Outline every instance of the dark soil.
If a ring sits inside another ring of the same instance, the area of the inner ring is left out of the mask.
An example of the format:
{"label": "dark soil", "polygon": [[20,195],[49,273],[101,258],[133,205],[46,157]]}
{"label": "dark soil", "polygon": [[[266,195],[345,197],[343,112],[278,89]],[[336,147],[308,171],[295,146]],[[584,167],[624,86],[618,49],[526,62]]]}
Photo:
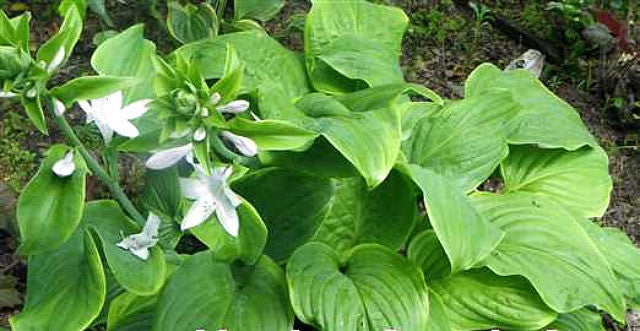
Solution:
{"label": "dark soil", "polygon": [[[377,0],[377,2],[399,5],[408,13],[411,23],[403,44],[402,65],[408,81],[422,84],[448,98],[458,98],[462,96],[464,80],[478,63],[491,62],[502,67],[528,49],[517,40],[511,40],[492,28],[490,24],[482,24],[478,39],[474,41],[475,26],[473,20],[455,6],[443,4],[438,1],[414,0]],[[621,228],[639,245],[640,242],[640,141],[633,141],[633,132],[622,129],[607,119],[602,99],[594,89],[585,90],[576,79],[559,74],[563,66],[548,66],[541,78],[551,89],[577,109],[588,127],[606,149],[610,157],[610,171],[615,183],[610,206],[602,221],[606,225]],[[310,8],[307,0],[288,0],[287,4],[277,18],[265,24],[267,31],[294,51],[303,49],[302,31],[304,24],[303,14]],[[115,29],[120,30],[141,21],[145,22],[147,37],[155,42],[160,53],[165,54],[177,45],[165,34],[161,25],[144,13],[131,0],[125,4],[115,4],[114,0],[109,11],[116,25]],[[109,28],[91,13],[81,39],[69,64],[59,76],[60,82],[79,75],[93,73],[88,60],[96,46],[91,42],[95,33]],[[22,259],[12,254],[17,247],[16,231],[0,230],[0,271],[18,279],[18,290],[23,294],[26,275],[26,268]],[[35,2],[30,5],[34,16],[32,28],[32,42],[38,45],[57,30],[61,21],[51,9],[49,1]],[[51,135],[47,137],[34,131],[29,132],[26,139],[21,142],[21,148],[35,153],[38,159],[49,144],[62,141],[59,132],[52,128]],[[97,181],[89,180],[89,198],[107,197],[106,189]],[[121,176],[128,179],[123,185],[131,192],[137,192],[136,176]],[[0,196],[0,212],[9,205],[11,210],[15,202],[15,197]],[[0,109],[0,120],[4,119],[8,112],[22,112],[18,106],[7,107],[5,102]],[[80,126],[85,121],[80,111],[70,112],[71,123]],[[140,175],[138,167],[128,159],[122,167],[123,171]],[[16,311],[10,309],[0,310],[0,327],[8,325],[6,319]],[[95,131],[86,132],[82,138],[99,144],[100,140]],[[522,13],[522,2],[517,3],[513,13]],[[7,192],[0,175],[0,193]],[[514,14],[513,20],[520,21],[520,16]],[[30,169],[26,179],[36,169]],[[544,31],[547,36],[554,31]],[[4,225],[0,217],[0,228]]]}

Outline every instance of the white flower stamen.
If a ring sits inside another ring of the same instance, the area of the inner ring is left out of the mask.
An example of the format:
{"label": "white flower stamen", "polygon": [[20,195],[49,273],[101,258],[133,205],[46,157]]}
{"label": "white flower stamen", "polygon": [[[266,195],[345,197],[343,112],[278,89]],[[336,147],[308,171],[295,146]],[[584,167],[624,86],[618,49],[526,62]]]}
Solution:
{"label": "white flower stamen", "polygon": [[149,249],[156,245],[158,241],[158,232],[161,221],[159,217],[150,212],[148,218],[142,230],[140,233],[127,236],[115,246],[128,250],[140,259],[145,260],[149,257]]}
{"label": "white flower stamen", "polygon": [[233,145],[234,148],[243,155],[245,156],[252,157],[258,154],[258,148],[256,144],[252,139],[234,134],[228,131],[224,131],[220,134],[226,141]]}
{"label": "white flower stamen", "polygon": [[52,170],[58,177],[63,178],[68,177],[74,173],[75,169],[74,155],[73,151],[69,151],[63,158],[59,160],[53,165]]}
{"label": "white flower stamen", "polygon": [[114,132],[129,138],[133,138],[139,136],[139,131],[130,121],[141,116],[147,111],[147,107],[151,100],[147,99],[139,100],[123,107],[123,94],[121,90],[105,97],[88,101],[79,101],[78,103],[83,110],[87,113],[87,123],[95,122],[104,139],[108,143],[112,138]]}
{"label": "white flower stamen", "polygon": [[65,49],[64,47],[60,47],[54,57],[51,61],[47,66],[47,71],[50,75],[52,73],[61,65],[65,58],[66,54]]}

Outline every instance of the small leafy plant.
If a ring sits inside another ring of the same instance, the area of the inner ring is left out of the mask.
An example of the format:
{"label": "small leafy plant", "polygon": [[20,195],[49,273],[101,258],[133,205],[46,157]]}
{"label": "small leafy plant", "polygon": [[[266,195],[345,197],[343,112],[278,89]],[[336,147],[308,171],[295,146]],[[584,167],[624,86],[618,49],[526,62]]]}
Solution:
{"label": "small leafy plant", "polygon": [[[525,70],[503,71],[490,64],[481,65],[467,78],[463,100],[444,100],[426,87],[405,83],[398,59],[408,19],[401,10],[360,0],[340,1],[316,0],[306,19],[304,56],[288,50],[261,30],[223,34],[187,44],[161,58],[138,24],[101,43],[90,60],[97,75],[77,78],[55,87],[48,82],[71,53],[82,29],[82,16],[75,5],[67,8],[61,30],[32,56],[29,49],[29,14],[10,19],[0,15],[0,49],[2,96],[20,101],[34,125],[47,133],[46,110],[69,144],[51,146],[35,176],[20,194],[17,213],[22,241],[19,252],[29,258],[25,309],[10,321],[15,330],[80,330],[103,323],[108,330],[293,330],[294,319],[322,330],[473,330],[495,328],[515,330],[600,330],[603,312],[624,324],[626,309],[640,307],[640,252],[620,230],[601,227],[589,219],[604,215],[612,186],[606,154],[582,123],[578,113]],[[133,204],[119,185],[118,159],[125,153],[137,156],[147,167],[145,192]],[[101,163],[85,148],[64,116],[78,105],[104,137]],[[114,200],[85,201],[88,175],[96,176],[109,190]],[[479,190],[484,181],[500,178],[504,186],[491,192]]]}

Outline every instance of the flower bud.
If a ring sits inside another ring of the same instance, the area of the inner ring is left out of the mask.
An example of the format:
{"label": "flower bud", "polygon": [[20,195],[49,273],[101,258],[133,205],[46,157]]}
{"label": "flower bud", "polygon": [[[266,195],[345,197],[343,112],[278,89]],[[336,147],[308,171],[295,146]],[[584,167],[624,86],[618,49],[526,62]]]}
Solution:
{"label": "flower bud", "polygon": [[245,156],[252,157],[258,154],[258,148],[256,144],[252,139],[234,134],[228,131],[223,131],[221,134],[224,140],[233,145],[234,148],[243,155]]}
{"label": "flower bud", "polygon": [[193,139],[198,142],[200,142],[204,140],[206,138],[207,134],[206,130],[204,127],[200,127],[194,132],[193,137]]}
{"label": "flower bud", "polygon": [[58,116],[63,116],[63,115],[66,110],[65,106],[62,102],[57,99],[53,99],[54,107],[54,113]]}
{"label": "flower bud", "polygon": [[58,177],[64,178],[72,175],[75,170],[74,155],[73,151],[69,151],[63,158],[58,161],[53,165],[52,170]]}
{"label": "flower bud", "polygon": [[58,50],[54,57],[48,65],[47,68],[47,72],[51,74],[52,73],[61,65],[65,58],[66,53],[65,52],[65,48],[61,46]]}
{"label": "flower bud", "polygon": [[237,114],[241,113],[245,111],[249,108],[249,102],[245,100],[236,100],[224,105],[216,108],[220,113],[224,113]]}

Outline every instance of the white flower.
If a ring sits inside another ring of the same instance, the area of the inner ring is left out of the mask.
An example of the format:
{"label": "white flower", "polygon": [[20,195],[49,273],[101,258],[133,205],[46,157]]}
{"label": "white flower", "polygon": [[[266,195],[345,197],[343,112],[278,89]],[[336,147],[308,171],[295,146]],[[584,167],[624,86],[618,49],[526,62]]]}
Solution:
{"label": "white flower", "polygon": [[9,98],[16,97],[17,95],[16,93],[10,92],[0,91],[0,98]]}
{"label": "white flower", "polygon": [[149,213],[148,219],[140,233],[127,236],[123,240],[116,244],[119,247],[128,250],[140,259],[145,260],[149,257],[149,249],[156,245],[158,241],[157,237],[160,224],[160,218],[153,213]]}
{"label": "white flower", "polygon": [[54,57],[51,61],[47,66],[47,72],[50,74],[54,72],[62,63],[64,60],[66,55],[65,50],[65,48],[61,46],[58,50]]}
{"label": "white flower", "polygon": [[200,127],[195,131],[193,135],[193,139],[198,142],[199,142],[203,141],[206,137],[207,133],[205,128],[204,127]]}
{"label": "white flower", "polygon": [[245,100],[236,100],[227,104],[217,107],[216,108],[217,111],[221,113],[237,114],[241,113],[245,111],[249,108],[249,102]]}
{"label": "white flower", "polygon": [[220,134],[223,138],[235,147],[235,149],[245,156],[252,157],[258,154],[258,148],[255,142],[249,138],[237,135],[232,133],[228,131],[224,131]]}
{"label": "white flower", "polygon": [[75,170],[74,155],[73,151],[69,151],[63,158],[58,161],[53,165],[52,170],[58,177],[64,178],[72,175]]}
{"label": "white flower", "polygon": [[57,99],[53,99],[54,105],[54,113],[58,116],[63,116],[64,112],[66,111],[66,107],[65,106],[62,102]]}
{"label": "white flower", "polygon": [[108,142],[112,139],[114,131],[123,136],[131,138],[139,136],[139,130],[129,121],[139,117],[147,111],[147,105],[152,101],[148,99],[139,100],[123,107],[123,93],[119,91],[105,97],[88,101],[79,101],[79,105],[87,114],[87,123],[95,122],[106,142]]}
{"label": "white flower", "polygon": [[236,238],[239,232],[239,217],[235,208],[241,204],[241,200],[230,188],[227,181],[230,176],[232,171],[230,167],[225,167],[213,168],[211,176],[207,175],[203,169],[198,165],[194,164],[196,178],[181,178],[180,183],[183,193],[187,198],[195,201],[186,215],[181,224],[181,229],[184,230],[194,227],[206,221],[215,212],[218,220],[227,233]]}
{"label": "white flower", "polygon": [[151,169],[156,170],[160,170],[165,169],[174,165],[191,152],[194,146],[190,143],[189,144],[161,151],[153,154],[146,162],[146,166]]}

